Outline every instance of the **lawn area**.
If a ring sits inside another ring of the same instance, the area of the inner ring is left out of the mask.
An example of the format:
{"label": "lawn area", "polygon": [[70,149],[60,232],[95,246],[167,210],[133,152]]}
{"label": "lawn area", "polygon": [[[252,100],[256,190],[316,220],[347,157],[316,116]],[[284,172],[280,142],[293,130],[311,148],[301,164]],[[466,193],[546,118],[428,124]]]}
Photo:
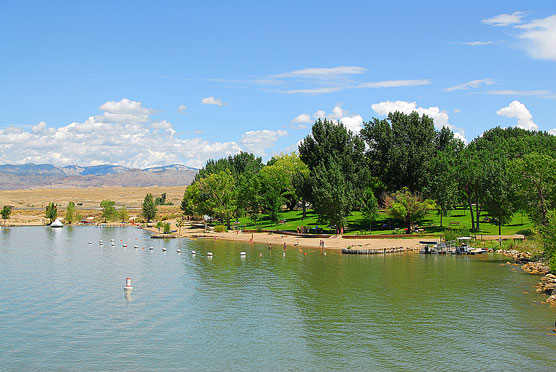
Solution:
{"label": "lawn area", "polygon": [[[259,226],[264,230],[279,230],[296,231],[298,226],[306,226],[310,228],[322,228],[323,232],[334,233],[333,228],[318,223],[318,216],[312,211],[307,211],[307,217],[303,220],[301,211],[294,210],[280,213],[280,219],[286,222],[275,224],[271,224],[268,219],[264,219],[259,222],[259,225],[255,224],[247,217],[239,218],[239,224],[245,226],[246,229],[255,229]],[[397,231],[403,233],[405,227],[398,221],[390,218],[382,210],[379,217],[372,227],[372,231],[369,233],[368,226],[364,226],[360,212],[354,211],[348,218],[349,229],[344,233],[349,235],[358,234],[370,234],[374,235],[391,234]],[[426,234],[436,234],[440,235],[446,228],[458,229],[463,228],[470,229],[471,225],[470,215],[469,211],[460,208],[452,211],[449,216],[443,217],[443,228],[440,227],[440,218],[436,212],[431,212],[419,223],[419,227],[424,229]],[[508,224],[502,226],[502,234],[509,235],[523,232],[532,229],[533,225],[529,217],[518,213],[514,215],[512,221]],[[488,216],[485,212],[481,216],[480,230],[475,234],[494,235],[498,235],[498,227],[495,223],[483,222]]]}

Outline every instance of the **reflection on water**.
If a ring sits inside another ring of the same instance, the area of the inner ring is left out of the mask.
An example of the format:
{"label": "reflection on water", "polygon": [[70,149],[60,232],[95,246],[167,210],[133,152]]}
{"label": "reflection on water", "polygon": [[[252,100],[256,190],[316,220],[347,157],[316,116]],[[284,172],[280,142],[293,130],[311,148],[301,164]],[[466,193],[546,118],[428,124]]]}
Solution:
{"label": "reflection on water", "polygon": [[[289,248],[283,257],[281,248],[270,254],[266,246],[207,240],[153,240],[142,230],[127,228],[66,227],[62,229],[35,227],[2,229],[0,236],[0,364],[7,370],[336,370],[553,370],[556,339],[550,329],[556,319],[554,311],[537,301],[545,298],[531,290],[536,278],[506,265],[496,256],[459,257],[423,256],[414,254],[360,256]],[[126,295],[123,289],[126,277],[133,278],[133,292]]]}

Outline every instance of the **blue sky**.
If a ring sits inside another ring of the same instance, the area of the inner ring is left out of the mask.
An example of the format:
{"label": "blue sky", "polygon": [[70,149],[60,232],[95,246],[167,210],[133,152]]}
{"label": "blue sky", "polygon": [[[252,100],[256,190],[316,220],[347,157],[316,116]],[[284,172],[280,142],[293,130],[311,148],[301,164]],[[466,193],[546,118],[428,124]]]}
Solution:
{"label": "blue sky", "polygon": [[33,2],[24,1],[0,4],[0,163],[41,163],[93,165],[107,163],[138,167],[180,163],[200,167],[206,160],[243,150],[251,151],[267,159],[274,154],[295,150],[297,142],[308,134],[315,117],[337,119],[356,132],[364,122],[394,110],[410,111],[416,109],[433,117],[437,127],[448,126],[468,142],[493,126],[519,126],[530,129],[551,130],[556,127],[556,6],[547,1],[470,1],[459,4],[437,1],[379,2],[355,1],[329,2],[291,1],[267,2],[254,1],[186,3],[158,1]]}

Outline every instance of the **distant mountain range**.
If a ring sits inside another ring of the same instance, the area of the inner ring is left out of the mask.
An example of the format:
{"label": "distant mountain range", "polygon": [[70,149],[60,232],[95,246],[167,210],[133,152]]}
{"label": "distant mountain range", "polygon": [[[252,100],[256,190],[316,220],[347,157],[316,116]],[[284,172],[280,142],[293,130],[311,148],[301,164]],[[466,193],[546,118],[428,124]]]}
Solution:
{"label": "distant mountain range", "polygon": [[70,165],[62,167],[58,167],[51,164],[29,164],[15,165],[10,164],[0,165],[0,188],[5,190],[39,188],[74,188],[111,186],[134,187],[159,186],[182,186],[189,185],[198,171],[197,169],[178,164],[141,169],[131,168],[115,165],[80,166],[76,165]]}

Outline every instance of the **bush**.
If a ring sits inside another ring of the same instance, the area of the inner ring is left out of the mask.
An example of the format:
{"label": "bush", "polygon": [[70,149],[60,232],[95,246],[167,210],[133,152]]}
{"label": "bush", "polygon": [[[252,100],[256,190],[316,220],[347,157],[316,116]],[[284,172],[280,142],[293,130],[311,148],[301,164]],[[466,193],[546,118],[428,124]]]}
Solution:
{"label": "bush", "polygon": [[226,232],[227,230],[226,226],[224,225],[216,225],[215,228],[215,232]]}
{"label": "bush", "polygon": [[164,234],[166,234],[170,233],[171,226],[170,223],[164,223],[163,227],[164,231]]}

